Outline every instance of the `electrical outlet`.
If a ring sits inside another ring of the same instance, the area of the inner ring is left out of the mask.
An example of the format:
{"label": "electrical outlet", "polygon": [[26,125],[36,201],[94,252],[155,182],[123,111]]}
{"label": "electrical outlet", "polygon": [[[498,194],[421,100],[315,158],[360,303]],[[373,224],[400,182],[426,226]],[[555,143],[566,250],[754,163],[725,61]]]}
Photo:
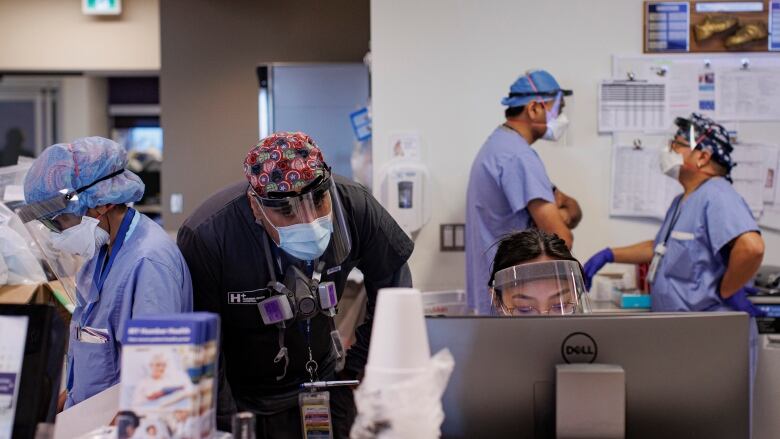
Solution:
{"label": "electrical outlet", "polygon": [[171,213],[178,214],[183,212],[183,194],[179,193],[172,193],[170,199],[170,207]]}
{"label": "electrical outlet", "polygon": [[465,224],[459,223],[454,223],[450,224],[440,224],[440,251],[445,252],[460,252],[465,251]]}

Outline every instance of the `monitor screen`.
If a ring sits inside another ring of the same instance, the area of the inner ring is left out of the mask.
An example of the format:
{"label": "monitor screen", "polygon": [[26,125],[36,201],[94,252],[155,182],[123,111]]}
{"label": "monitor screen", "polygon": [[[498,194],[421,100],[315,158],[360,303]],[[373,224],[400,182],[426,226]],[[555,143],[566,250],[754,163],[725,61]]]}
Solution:
{"label": "monitor screen", "polygon": [[626,438],[686,437],[747,437],[749,424],[748,316],[741,313],[651,313],[627,315],[578,315],[562,317],[430,317],[426,319],[431,352],[447,347],[455,358],[455,366],[443,399],[445,418],[442,428],[442,438],[503,437],[555,437],[555,364],[586,362],[620,365],[624,370],[626,385]]}
{"label": "monitor screen", "polygon": [[16,409],[21,377],[25,343],[27,335],[28,316],[12,316],[0,315],[0,356],[0,439],[7,439],[11,438],[14,417]]}
{"label": "monitor screen", "polygon": [[155,152],[162,157],[163,145],[163,137],[162,128],[158,127],[135,127],[131,128],[115,128],[112,133],[112,138],[125,148],[129,152],[133,151],[142,152]]}
{"label": "monitor screen", "polygon": [[55,307],[48,305],[5,305],[0,305],[0,438],[31,439],[35,437],[36,429],[39,423],[53,423],[56,412],[56,403],[59,392],[67,331],[66,324]]}

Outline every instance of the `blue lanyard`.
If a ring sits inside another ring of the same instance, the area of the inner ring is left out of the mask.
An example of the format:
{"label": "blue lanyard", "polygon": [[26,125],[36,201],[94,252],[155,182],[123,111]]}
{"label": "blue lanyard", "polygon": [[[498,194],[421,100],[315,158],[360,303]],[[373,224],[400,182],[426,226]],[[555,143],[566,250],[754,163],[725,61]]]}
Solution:
{"label": "blue lanyard", "polygon": [[[95,299],[87,304],[84,311],[81,316],[81,326],[85,326],[87,320],[99,298],[103,285],[109,273],[112,266],[124,243],[126,235],[135,214],[135,209],[129,208],[123,219],[115,239],[112,251],[103,269],[103,261],[105,260],[108,249],[108,245],[102,246],[98,255],[93,276],[93,283],[92,287],[96,296]],[[92,298],[92,293],[89,297]]]}

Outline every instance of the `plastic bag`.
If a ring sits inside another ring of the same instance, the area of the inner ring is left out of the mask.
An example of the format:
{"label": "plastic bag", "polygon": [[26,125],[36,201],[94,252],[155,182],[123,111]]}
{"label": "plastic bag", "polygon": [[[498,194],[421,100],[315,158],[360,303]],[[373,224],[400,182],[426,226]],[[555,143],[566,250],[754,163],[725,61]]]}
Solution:
{"label": "plastic bag", "polygon": [[23,284],[33,284],[46,281],[46,276],[38,259],[33,252],[30,245],[31,241],[23,236],[24,228],[19,229],[18,218],[4,205],[0,202],[0,258],[5,266],[6,275],[4,280],[2,274],[2,267],[0,267],[0,284],[16,285]]}
{"label": "plastic bag", "polygon": [[441,400],[454,366],[454,360],[449,350],[443,349],[430,358],[429,366],[419,374],[396,384],[379,388],[372,388],[362,385],[355,392],[355,402],[358,410],[358,414],[350,434],[351,439],[360,439],[379,438],[383,439],[430,438],[440,438],[440,430],[444,417]]}

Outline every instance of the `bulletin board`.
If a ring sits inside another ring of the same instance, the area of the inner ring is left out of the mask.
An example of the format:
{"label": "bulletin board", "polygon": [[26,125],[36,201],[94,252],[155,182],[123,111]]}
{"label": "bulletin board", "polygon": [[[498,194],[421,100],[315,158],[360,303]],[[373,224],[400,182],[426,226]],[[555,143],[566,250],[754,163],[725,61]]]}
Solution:
{"label": "bulletin board", "polygon": [[766,53],[737,54],[681,55],[655,55],[613,56],[612,74],[614,79],[624,79],[631,72],[636,79],[666,82],[669,102],[670,123],[678,116],[686,116],[693,112],[700,113],[719,121],[746,122],[776,122],[780,120],[780,55]]}
{"label": "bulletin board", "polygon": [[[694,111],[712,118],[734,133],[737,141],[734,156],[738,164],[732,173],[735,188],[745,199],[762,228],[780,230],[780,135],[780,56],[768,54],[714,55],[690,55],[651,55],[613,56],[613,79],[626,78],[630,72],[636,80],[659,81],[666,84],[668,97],[668,126],[665,130],[613,133],[613,163],[611,216],[658,217],[659,210],[678,189],[658,182],[660,170],[647,175],[627,169],[631,163],[647,162],[641,168],[660,169],[650,162],[657,156],[658,150],[675,130],[674,117],[687,117]],[[643,148],[649,148],[653,154],[630,149],[636,139],[641,140]],[[650,195],[658,199],[654,210],[653,203],[641,202],[642,199],[653,199]]]}

